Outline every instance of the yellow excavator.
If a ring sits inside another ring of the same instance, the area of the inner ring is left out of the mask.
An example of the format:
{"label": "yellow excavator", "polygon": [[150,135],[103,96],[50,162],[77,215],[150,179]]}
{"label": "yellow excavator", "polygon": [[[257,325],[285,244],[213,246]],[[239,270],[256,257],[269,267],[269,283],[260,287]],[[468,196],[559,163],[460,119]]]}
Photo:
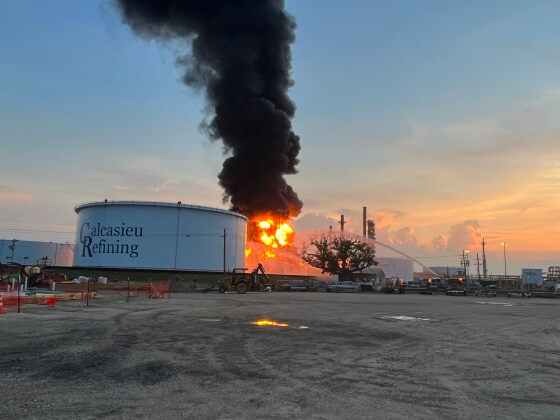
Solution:
{"label": "yellow excavator", "polygon": [[240,294],[244,294],[248,291],[263,291],[267,290],[272,291],[273,285],[266,273],[263,265],[259,263],[256,268],[249,273],[247,273],[247,268],[235,268],[231,274],[231,276],[223,280],[219,287],[219,291],[222,293],[231,292],[235,291]]}

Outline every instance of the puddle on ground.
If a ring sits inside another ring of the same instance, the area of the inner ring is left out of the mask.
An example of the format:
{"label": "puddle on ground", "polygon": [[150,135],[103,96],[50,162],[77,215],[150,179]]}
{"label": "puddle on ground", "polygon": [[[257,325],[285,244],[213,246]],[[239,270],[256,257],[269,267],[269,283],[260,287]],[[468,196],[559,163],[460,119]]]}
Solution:
{"label": "puddle on ground", "polygon": [[384,319],[392,319],[406,321],[432,321],[429,318],[415,317],[403,315],[382,315],[381,318]]}
{"label": "puddle on ground", "polygon": [[477,301],[474,303],[481,304],[494,305],[498,305],[503,306],[510,307],[514,306],[514,304],[507,302],[500,302],[482,301]]}
{"label": "puddle on ground", "polygon": [[297,326],[289,325],[288,323],[280,322],[268,319],[260,319],[251,323],[252,326],[253,325],[259,327],[285,328],[298,329],[309,329],[309,327],[304,325]]}

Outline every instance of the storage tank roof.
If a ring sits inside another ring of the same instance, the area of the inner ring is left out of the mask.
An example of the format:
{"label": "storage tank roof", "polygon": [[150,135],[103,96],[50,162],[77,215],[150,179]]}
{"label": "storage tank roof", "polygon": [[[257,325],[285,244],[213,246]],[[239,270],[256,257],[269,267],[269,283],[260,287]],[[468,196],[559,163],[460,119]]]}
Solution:
{"label": "storage tank roof", "polygon": [[182,208],[206,212],[219,213],[239,217],[247,221],[247,217],[241,214],[228,210],[203,206],[198,205],[184,204],[180,202],[175,203],[163,202],[141,201],[107,201],[88,202],[80,204],[75,207],[75,212],[78,213],[84,208],[95,207],[120,206],[132,206],[153,207]]}

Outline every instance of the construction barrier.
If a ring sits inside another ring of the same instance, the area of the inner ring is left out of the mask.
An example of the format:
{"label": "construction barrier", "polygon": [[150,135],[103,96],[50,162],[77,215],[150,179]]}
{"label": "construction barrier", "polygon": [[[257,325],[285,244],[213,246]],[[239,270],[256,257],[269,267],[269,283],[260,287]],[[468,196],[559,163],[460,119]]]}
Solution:
{"label": "construction barrier", "polygon": [[170,293],[170,282],[168,281],[161,281],[159,282],[151,282],[150,285],[150,292],[149,297],[153,299],[154,298],[168,298]]}
{"label": "construction barrier", "polygon": [[0,315],[9,312],[23,312],[32,305],[43,306],[55,310],[60,302],[74,303],[87,308],[94,300],[97,305],[104,303],[137,300],[166,299],[170,297],[171,282],[166,280],[161,281],[139,282],[132,281],[99,283],[89,282],[76,283],[70,282],[63,282],[57,283],[56,291],[40,289],[30,289],[26,291],[0,291]]}
{"label": "construction barrier", "polygon": [[170,294],[170,289],[171,283],[166,280],[161,281],[139,282],[132,281],[110,282],[106,284],[96,284],[95,289],[96,293],[101,297],[115,295],[124,298],[128,301],[132,299],[154,299],[169,298]]}
{"label": "construction barrier", "polygon": [[87,307],[94,300],[98,303],[103,302],[124,300],[163,299],[169,298],[171,290],[171,282],[168,280],[160,280],[144,281],[142,282],[131,280],[126,281],[108,282],[92,282],[88,283],[62,282],[57,283],[57,292],[63,292],[63,296],[72,296],[79,294],[81,303]]}
{"label": "construction barrier", "polygon": [[29,305],[44,305],[50,308],[56,307],[58,296],[54,295],[33,294],[29,294],[13,292],[3,293],[5,292],[0,292],[0,314],[8,312],[23,312],[24,308]]}

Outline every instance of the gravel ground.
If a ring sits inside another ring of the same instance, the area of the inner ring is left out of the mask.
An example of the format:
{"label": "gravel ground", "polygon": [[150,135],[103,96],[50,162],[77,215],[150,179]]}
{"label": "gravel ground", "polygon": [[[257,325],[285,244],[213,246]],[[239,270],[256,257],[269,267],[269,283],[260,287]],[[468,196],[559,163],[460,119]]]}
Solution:
{"label": "gravel ground", "polygon": [[[24,314],[0,315],[0,419],[177,418],[244,419],[266,418],[287,419],[299,418],[334,419],[385,418],[389,419],[432,418],[560,418],[560,300],[398,295],[305,293],[274,293],[238,295],[198,294],[177,295],[168,300],[137,301],[129,303],[113,298],[98,298],[89,309],[74,303],[61,303],[56,310],[36,307]],[[265,316],[290,325],[282,328],[256,327],[250,322]]]}

